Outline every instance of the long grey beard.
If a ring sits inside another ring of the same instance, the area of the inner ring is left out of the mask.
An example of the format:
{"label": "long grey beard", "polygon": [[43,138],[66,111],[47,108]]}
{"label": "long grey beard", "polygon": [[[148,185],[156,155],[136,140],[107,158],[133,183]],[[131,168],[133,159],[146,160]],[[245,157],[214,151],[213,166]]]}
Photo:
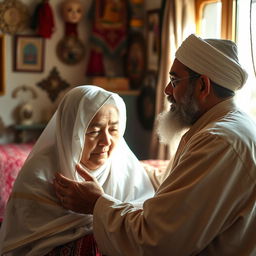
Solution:
{"label": "long grey beard", "polygon": [[177,144],[183,134],[184,134],[188,127],[184,127],[184,125],[176,111],[172,112],[173,111],[166,111],[168,112],[163,112],[158,115],[157,120],[157,134],[159,138],[160,143],[162,143],[169,146],[173,146]]}

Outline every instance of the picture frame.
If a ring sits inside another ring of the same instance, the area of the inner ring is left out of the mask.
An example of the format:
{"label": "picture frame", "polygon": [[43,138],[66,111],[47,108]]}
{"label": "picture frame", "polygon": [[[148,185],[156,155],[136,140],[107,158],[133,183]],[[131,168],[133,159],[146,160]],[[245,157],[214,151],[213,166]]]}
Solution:
{"label": "picture frame", "polygon": [[1,74],[0,79],[0,95],[4,95],[5,91],[5,37],[2,33],[0,36],[0,70]]}
{"label": "picture frame", "polygon": [[43,38],[39,36],[21,35],[16,35],[14,41],[15,39],[14,50],[14,71],[21,72],[43,72],[44,68],[44,52],[45,42],[44,38]]}
{"label": "picture frame", "polygon": [[126,73],[129,79],[129,85],[131,89],[138,89],[143,85],[143,81],[145,77],[146,67],[146,53],[145,40],[142,34],[137,32],[133,32],[130,36],[129,38],[128,45],[128,49],[126,59]]}
{"label": "picture frame", "polygon": [[160,9],[155,9],[147,12],[146,24],[147,38],[147,70],[156,71],[158,71],[160,55],[160,36],[161,38],[160,32],[161,28],[160,27]]}

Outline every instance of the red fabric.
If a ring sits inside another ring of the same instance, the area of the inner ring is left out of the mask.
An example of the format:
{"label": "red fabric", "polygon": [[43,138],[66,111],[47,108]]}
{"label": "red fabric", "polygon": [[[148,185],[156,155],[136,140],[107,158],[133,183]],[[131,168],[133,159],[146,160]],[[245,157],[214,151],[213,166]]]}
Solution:
{"label": "red fabric", "polygon": [[89,60],[86,73],[87,76],[104,76],[105,74],[104,66],[103,61],[103,53],[99,51],[92,49],[90,52]]}
{"label": "red fabric", "polygon": [[50,38],[54,30],[54,22],[53,13],[51,7],[48,2],[49,1],[44,1],[44,3],[43,3],[38,11],[38,34],[45,38]]}
{"label": "red fabric", "polygon": [[66,22],[65,25],[65,35],[68,36],[78,36],[77,28],[77,24],[76,23],[72,23]]}
{"label": "red fabric", "polygon": [[6,144],[4,145],[0,145],[0,223],[3,219],[3,216],[5,207],[13,186],[13,184],[24,162],[32,148],[33,144]]}
{"label": "red fabric", "polygon": [[102,254],[100,253],[95,240],[92,234],[83,237],[79,239],[63,245],[57,247],[45,256],[102,256]]}

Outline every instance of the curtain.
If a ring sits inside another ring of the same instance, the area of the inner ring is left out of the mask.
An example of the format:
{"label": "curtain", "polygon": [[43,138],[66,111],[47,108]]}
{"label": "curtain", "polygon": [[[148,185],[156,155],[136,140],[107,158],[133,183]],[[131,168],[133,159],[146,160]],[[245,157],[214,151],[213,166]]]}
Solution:
{"label": "curtain", "polygon": [[[169,72],[173,61],[175,57],[175,53],[177,49],[182,42],[186,37],[192,33],[195,33],[195,17],[194,0],[164,0],[163,3],[163,15],[161,33],[161,51],[160,64],[157,84],[156,87],[156,100],[155,115],[157,115],[168,107],[167,100],[165,99],[164,90],[166,86],[169,81]],[[153,130],[151,141],[150,152],[150,158],[155,159],[170,159],[175,152],[176,151],[175,146],[169,147],[163,145],[159,143],[156,133],[156,125],[155,123]]]}

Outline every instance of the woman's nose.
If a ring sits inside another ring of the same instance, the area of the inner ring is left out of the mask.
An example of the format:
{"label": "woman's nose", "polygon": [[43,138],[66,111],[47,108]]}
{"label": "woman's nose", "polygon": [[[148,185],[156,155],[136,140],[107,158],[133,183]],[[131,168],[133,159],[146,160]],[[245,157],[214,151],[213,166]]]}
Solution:
{"label": "woman's nose", "polygon": [[107,133],[103,133],[101,138],[100,142],[102,145],[106,145],[107,146],[111,144],[111,138],[110,134],[106,132]]}
{"label": "woman's nose", "polygon": [[167,96],[168,94],[168,96],[173,94],[173,87],[171,83],[168,83],[167,86],[166,86],[164,91]]}

